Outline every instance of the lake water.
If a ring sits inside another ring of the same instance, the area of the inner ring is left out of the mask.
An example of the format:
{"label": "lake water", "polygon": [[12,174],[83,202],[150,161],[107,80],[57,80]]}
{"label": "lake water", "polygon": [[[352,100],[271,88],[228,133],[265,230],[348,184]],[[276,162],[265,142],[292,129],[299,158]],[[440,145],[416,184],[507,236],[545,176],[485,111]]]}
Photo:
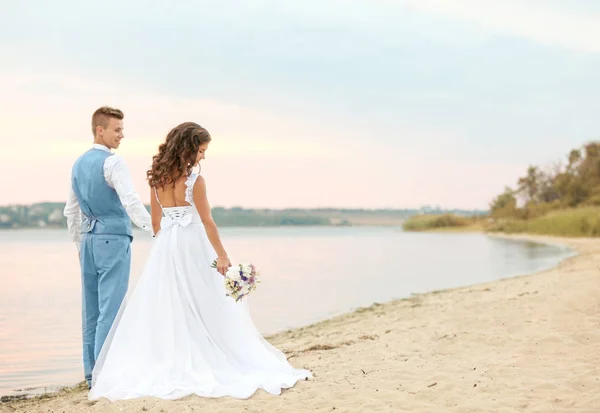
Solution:
{"label": "lake water", "polygon": [[[292,227],[288,228],[225,228],[221,230],[223,241],[233,261],[253,261],[261,271],[262,283],[249,299],[250,310],[258,328],[266,334],[304,325],[365,306],[428,291],[481,283],[549,268],[574,253],[563,247],[488,237],[482,234],[425,233],[407,233],[391,227]],[[67,240],[66,230],[35,230],[0,231],[0,395],[15,394],[19,391],[40,392],[47,386],[70,385],[83,380],[80,341],[81,296],[79,268],[76,247]],[[136,232],[133,248],[132,272],[130,288],[134,287],[153,240],[146,233]]]}

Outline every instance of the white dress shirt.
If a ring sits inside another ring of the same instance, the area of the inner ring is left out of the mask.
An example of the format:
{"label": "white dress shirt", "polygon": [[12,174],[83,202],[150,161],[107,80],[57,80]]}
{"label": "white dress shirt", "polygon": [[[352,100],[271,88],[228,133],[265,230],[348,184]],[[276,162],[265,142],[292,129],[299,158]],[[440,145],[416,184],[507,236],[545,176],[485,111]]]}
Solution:
{"label": "white dress shirt", "polygon": [[[133,185],[130,173],[123,159],[117,155],[112,155],[105,160],[103,169],[105,180],[110,187],[115,189],[124,208],[135,225],[147,231],[152,231],[152,226],[151,217],[141,200]],[[77,198],[71,184],[70,187],[70,194],[64,210],[64,215],[67,219],[68,229],[69,235],[72,241],[76,243],[78,248],[81,241],[81,234],[82,212]],[[106,151],[111,152],[109,148],[99,144],[94,144],[93,148]]]}

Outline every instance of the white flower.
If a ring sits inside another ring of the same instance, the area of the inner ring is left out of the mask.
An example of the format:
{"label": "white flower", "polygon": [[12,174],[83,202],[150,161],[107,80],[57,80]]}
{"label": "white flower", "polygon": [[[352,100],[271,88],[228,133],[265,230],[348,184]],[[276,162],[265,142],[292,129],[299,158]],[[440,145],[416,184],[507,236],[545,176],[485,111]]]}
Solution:
{"label": "white flower", "polygon": [[239,268],[235,266],[233,266],[229,268],[226,273],[226,277],[236,281],[239,281],[240,279]]}

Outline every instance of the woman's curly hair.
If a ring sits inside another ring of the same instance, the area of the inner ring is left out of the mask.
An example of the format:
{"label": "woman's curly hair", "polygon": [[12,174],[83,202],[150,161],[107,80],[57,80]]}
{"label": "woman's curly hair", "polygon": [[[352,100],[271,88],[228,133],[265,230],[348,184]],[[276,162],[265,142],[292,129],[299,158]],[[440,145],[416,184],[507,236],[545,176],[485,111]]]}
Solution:
{"label": "woman's curly hair", "polygon": [[211,141],[211,137],[208,131],[196,123],[190,122],[185,122],[172,129],[168,134],[164,143],[159,146],[158,153],[153,158],[152,166],[147,172],[147,179],[151,187],[160,188],[164,187],[170,184],[174,185],[177,180],[183,176],[189,176],[196,161],[200,145]]}

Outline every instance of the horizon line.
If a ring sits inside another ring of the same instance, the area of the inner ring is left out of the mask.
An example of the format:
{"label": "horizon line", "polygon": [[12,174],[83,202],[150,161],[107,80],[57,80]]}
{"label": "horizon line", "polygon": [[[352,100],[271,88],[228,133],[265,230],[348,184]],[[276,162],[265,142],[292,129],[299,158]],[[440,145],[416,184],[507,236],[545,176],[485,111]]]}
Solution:
{"label": "horizon line", "polygon": [[[418,207],[342,207],[324,206],[302,207],[295,206],[289,207],[245,207],[240,205],[228,206],[217,205],[211,206],[211,209],[217,208],[230,209],[238,208],[248,210],[291,210],[295,209],[300,210],[353,210],[376,211],[380,211],[384,210],[391,211],[420,210],[427,209],[447,211],[452,210],[475,211],[489,211],[489,208],[485,209],[481,208],[451,207],[444,207],[440,205],[424,204]],[[32,203],[15,203],[0,205],[0,208],[17,207],[28,207],[43,204],[66,204],[66,201],[39,201]],[[144,203],[144,206],[149,206],[149,203]]]}

